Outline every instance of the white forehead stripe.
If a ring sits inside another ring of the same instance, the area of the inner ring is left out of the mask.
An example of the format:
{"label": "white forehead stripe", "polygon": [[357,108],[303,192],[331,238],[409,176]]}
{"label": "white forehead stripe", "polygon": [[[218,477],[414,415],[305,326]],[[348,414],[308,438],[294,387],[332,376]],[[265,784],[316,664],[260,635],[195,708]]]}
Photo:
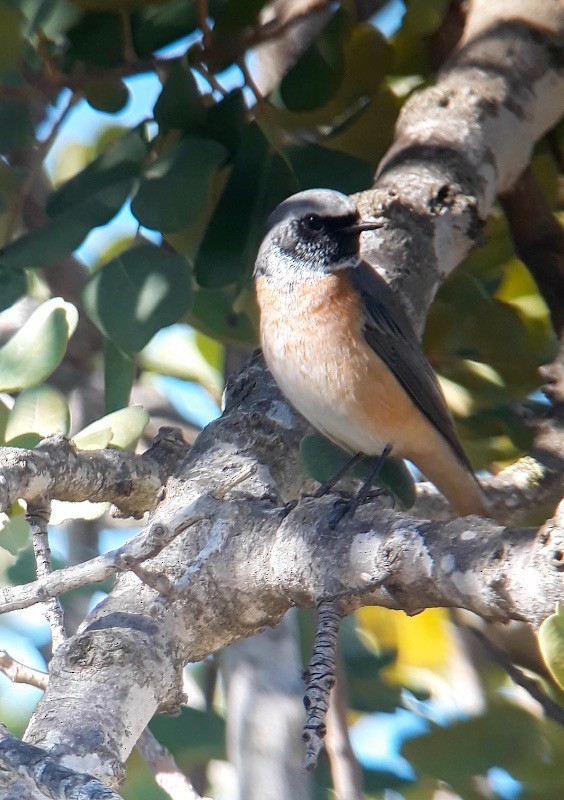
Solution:
{"label": "white forehead stripe", "polygon": [[315,214],[325,217],[343,217],[357,213],[355,203],[347,196],[334,190],[324,189],[310,189],[295,194],[283,201],[271,214],[268,221],[269,230],[281,222],[291,219],[298,219],[307,214]]}

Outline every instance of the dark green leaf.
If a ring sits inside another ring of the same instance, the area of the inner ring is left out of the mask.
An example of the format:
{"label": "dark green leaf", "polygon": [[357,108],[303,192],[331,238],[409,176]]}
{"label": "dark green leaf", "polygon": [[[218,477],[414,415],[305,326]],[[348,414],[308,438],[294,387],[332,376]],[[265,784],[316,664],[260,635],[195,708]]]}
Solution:
{"label": "dark green leaf", "polygon": [[301,189],[320,187],[334,189],[349,194],[366,189],[371,183],[373,171],[372,165],[361,159],[342,152],[315,145],[299,146],[295,145],[288,148],[286,153],[293,169],[297,176]]}
{"label": "dark green leaf", "polygon": [[153,110],[154,118],[163,129],[179,129],[185,132],[193,132],[205,124],[206,112],[194,77],[190,69],[185,67],[180,59],[172,64],[160,95]]}
{"label": "dark green leaf", "polygon": [[0,312],[10,307],[21,297],[26,294],[27,288],[27,279],[25,273],[19,269],[14,271],[0,272]]}
{"label": "dark green leaf", "polygon": [[496,766],[508,769],[538,745],[534,735],[534,721],[530,715],[517,707],[506,705],[497,705],[484,716],[456,723],[446,728],[434,728],[429,734],[410,740],[402,746],[402,753],[419,773],[445,781],[454,788],[466,786],[474,775],[486,773],[490,767]]}
{"label": "dark green leaf", "polygon": [[195,292],[193,308],[188,318],[189,322],[202,332],[226,344],[256,345],[257,341],[256,331],[248,315],[243,311],[234,312],[235,292],[231,286],[223,289],[210,290],[200,288]]}
{"label": "dark green leaf", "polygon": [[22,147],[32,139],[34,134],[31,120],[27,104],[18,98],[5,97],[0,99],[0,153],[6,154],[17,148]]}
{"label": "dark green leaf", "polygon": [[306,112],[325,105],[337,90],[342,79],[344,62],[343,45],[348,26],[346,12],[340,9],[333,16],[327,27],[286,74],[279,87],[280,98],[287,109],[296,112]]}
{"label": "dark green leaf", "polygon": [[32,268],[39,268],[55,263],[78,248],[93,228],[108,223],[121,207],[131,188],[131,180],[125,180],[96,193],[91,197],[86,196],[74,206],[57,215],[42,226],[23,236],[0,251],[0,270]]}
{"label": "dark green leaf", "polygon": [[283,158],[273,150],[269,142],[257,125],[251,124],[245,131],[241,148],[238,152],[226,187],[208,226],[196,260],[195,273],[198,283],[205,288],[217,288],[240,280],[246,275],[250,275],[268,215],[280,201],[297,189],[296,181]]}
{"label": "dark green leaf", "polygon": [[156,50],[189,34],[198,26],[198,18],[195,3],[188,0],[170,0],[162,5],[148,5],[131,15],[132,34],[135,52],[142,58],[148,57]]}
{"label": "dark green leaf", "polygon": [[103,334],[125,353],[132,354],[141,350],[158,330],[177,321],[190,308],[192,296],[190,274],[187,261],[179,255],[150,244],[142,244],[122,254],[105,265],[92,276],[83,292],[84,307],[89,316]]}
{"label": "dark green leaf", "polygon": [[[148,152],[148,144],[146,140],[144,126],[138,126],[117,139],[97,158],[76,175],[52,193],[48,199],[46,207],[47,213],[52,217],[75,207],[77,203],[91,200],[99,192],[127,181],[132,182],[139,173],[143,162]],[[128,192],[122,191],[122,205]]]}
{"label": "dark green leaf", "polygon": [[135,377],[135,364],[132,358],[124,353],[108,339],[104,339],[104,384],[105,410],[106,414],[128,406],[132,387]]}
{"label": "dark green leaf", "polygon": [[216,17],[213,32],[215,36],[231,34],[251,25],[257,21],[258,15],[262,8],[267,4],[268,0],[226,0]]}
{"label": "dark green leaf", "polygon": [[132,212],[142,226],[168,233],[178,231],[195,222],[202,213],[206,203],[213,177],[228,155],[227,151],[217,140],[192,137],[184,137],[170,147],[156,160],[145,171],[131,205]]}
{"label": "dark green leaf", "polygon": [[114,68],[123,64],[123,22],[118,14],[106,13],[86,12],[75,25],[68,30],[67,37],[69,44],[66,54],[66,62],[71,69],[73,62],[80,61],[104,68]]}
{"label": "dark green leaf", "polygon": [[[339,471],[346,461],[350,459],[350,455],[317,432],[306,435],[300,442],[300,453],[306,469],[311,476],[321,483],[329,479]],[[415,501],[415,483],[411,473],[402,459],[388,456],[382,467],[375,483],[391,491],[399,501],[402,508],[407,509],[412,507]],[[349,477],[364,480],[368,477],[377,457],[366,457],[348,472]]]}
{"label": "dark green leaf", "polygon": [[23,51],[24,41],[22,34],[22,28],[23,18],[21,13],[17,9],[11,8],[3,2],[0,2],[0,74],[4,74],[14,67],[15,67]]}
{"label": "dark green leaf", "polygon": [[119,79],[109,78],[104,80],[98,80],[90,82],[85,91],[85,98],[91,107],[103,113],[116,114],[123,110],[129,100],[129,91],[125,83]]}
{"label": "dark green leaf", "polygon": [[231,154],[235,154],[240,145],[245,125],[247,113],[247,108],[242,90],[238,88],[231,91],[218,102],[213,104],[208,111],[206,129],[210,136],[225,146]]}
{"label": "dark green leaf", "polygon": [[161,715],[153,717],[149,725],[151,730],[158,740],[172,751],[178,764],[182,770],[187,771],[199,763],[205,763],[211,759],[225,759],[225,724],[223,719],[213,711],[205,712],[192,708],[182,707],[180,714],[174,717]]}

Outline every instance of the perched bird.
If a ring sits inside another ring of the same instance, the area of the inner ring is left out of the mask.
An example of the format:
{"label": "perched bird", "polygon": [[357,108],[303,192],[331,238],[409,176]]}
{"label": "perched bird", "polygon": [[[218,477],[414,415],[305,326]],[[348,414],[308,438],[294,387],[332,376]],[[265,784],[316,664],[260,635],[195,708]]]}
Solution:
{"label": "perched bird", "polygon": [[298,193],[281,203],[270,216],[268,231],[260,247],[254,271],[261,321],[260,325],[262,349],[269,368],[286,398],[317,430],[354,456],[390,454],[409,459],[439,488],[460,515],[475,514],[488,515],[483,494],[455,432],[452,419],[436,377],[424,355],[406,312],[386,282],[360,255],[360,232],[379,227],[379,223],[362,221],[353,202],[346,196],[333,190],[317,189]]}

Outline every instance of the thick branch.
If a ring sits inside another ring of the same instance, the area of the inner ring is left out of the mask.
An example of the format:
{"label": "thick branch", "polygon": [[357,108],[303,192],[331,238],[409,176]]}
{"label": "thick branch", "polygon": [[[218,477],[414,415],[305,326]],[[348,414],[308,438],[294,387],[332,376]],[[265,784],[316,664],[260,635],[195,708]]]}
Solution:
{"label": "thick branch", "polygon": [[123,516],[141,517],[145,512],[153,509],[162,496],[167,479],[188,449],[176,429],[162,428],[150,449],[140,457],[131,452],[114,449],[78,451],[62,436],[56,435],[44,440],[32,451],[7,447],[0,449],[0,510],[6,510],[18,499],[33,501],[43,498],[72,501],[112,502]]}
{"label": "thick branch", "polygon": [[[194,562],[199,567],[172,604],[163,604],[157,625],[153,617],[157,592],[130,572],[119,577],[112,593],[54,658],[50,683],[25,737],[77,771],[89,770],[110,784],[120,779],[124,761],[156,707],[171,707],[178,696],[178,677],[184,661],[199,659],[229,643],[278,622],[291,605],[311,606],[337,598],[345,612],[372,603],[413,613],[432,605],[468,608],[489,620],[519,619],[537,626],[562,596],[564,534],[557,519],[538,531],[510,530],[476,518],[431,523],[366,504],[349,524],[332,525],[335,497],[304,501],[287,516],[280,507],[298,493],[304,481],[297,448],[305,426],[281,398],[258,359],[230,385],[224,416],[204,431],[167,486],[167,495],[156,511],[151,524],[174,531],[211,487],[248,468],[250,477],[214,505],[207,517],[179,535],[145,567],[175,583]],[[534,143],[560,116],[564,89],[561,60],[564,9],[559,1],[474,0],[462,41],[440,75],[436,86],[410,98],[400,117],[395,144],[382,165],[375,189],[357,198],[364,213],[384,216],[389,223],[367,240],[366,255],[402,293],[413,319],[421,326],[426,308],[442,278],[457,265],[476,239],[496,194],[508,188],[525,167]]]}

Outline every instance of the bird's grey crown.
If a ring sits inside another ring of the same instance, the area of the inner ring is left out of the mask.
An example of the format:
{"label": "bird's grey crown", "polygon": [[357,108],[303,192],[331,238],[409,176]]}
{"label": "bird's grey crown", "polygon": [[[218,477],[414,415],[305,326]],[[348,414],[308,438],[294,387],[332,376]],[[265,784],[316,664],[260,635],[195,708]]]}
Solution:
{"label": "bird's grey crown", "polygon": [[309,189],[293,195],[286,199],[273,211],[268,220],[268,227],[269,231],[280,223],[294,219],[298,219],[308,214],[318,215],[325,218],[330,217],[339,218],[357,214],[356,206],[348,196],[337,191],[328,189]]}

